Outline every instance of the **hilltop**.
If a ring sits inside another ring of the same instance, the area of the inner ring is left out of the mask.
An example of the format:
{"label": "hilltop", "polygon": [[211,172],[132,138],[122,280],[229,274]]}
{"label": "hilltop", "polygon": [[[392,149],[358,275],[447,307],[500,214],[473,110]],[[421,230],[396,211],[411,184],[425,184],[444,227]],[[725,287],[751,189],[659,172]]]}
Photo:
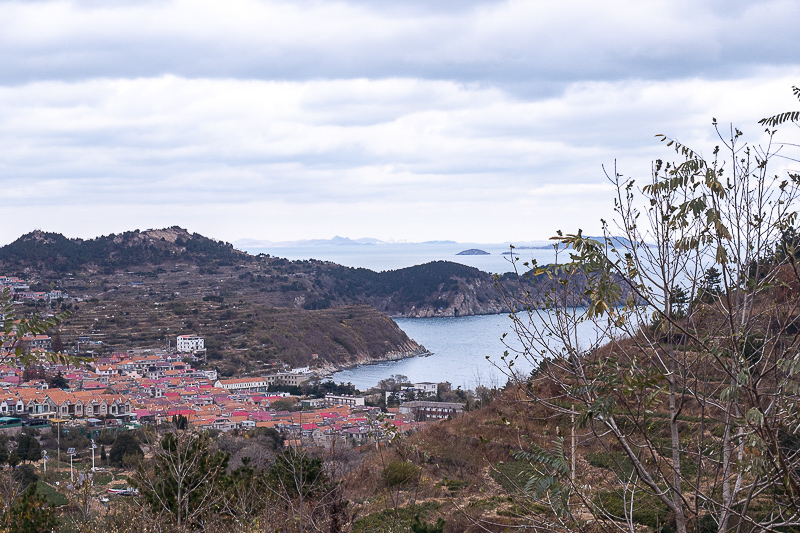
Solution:
{"label": "hilltop", "polygon": [[155,265],[174,260],[189,261],[195,263],[218,261],[229,262],[246,260],[250,257],[246,253],[235,250],[231,244],[213,240],[177,227],[143,231],[137,230],[103,236],[88,240],[67,238],[60,234],[44,232],[37,230],[22,236],[13,242],[0,248],[0,263],[7,267],[27,269],[42,269],[57,273],[64,273],[93,267],[107,272],[146,264]]}

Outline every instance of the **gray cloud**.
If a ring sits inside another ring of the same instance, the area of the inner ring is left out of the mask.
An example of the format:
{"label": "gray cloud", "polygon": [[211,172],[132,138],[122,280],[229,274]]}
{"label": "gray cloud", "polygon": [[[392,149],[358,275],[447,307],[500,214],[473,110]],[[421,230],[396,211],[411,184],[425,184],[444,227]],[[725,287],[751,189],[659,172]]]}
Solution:
{"label": "gray cloud", "polygon": [[662,79],[698,76],[726,79],[748,73],[754,66],[794,64],[800,53],[800,42],[794,38],[794,22],[800,18],[800,5],[793,1],[767,0],[760,2],[603,2],[578,1],[562,3],[526,2],[414,2],[400,7],[388,2],[286,2],[241,0],[221,3],[183,0],[172,2],[121,3],[7,2],[0,4],[0,80],[6,83],[25,83],[36,80],[135,77],[152,77],[167,74],[193,78],[221,77],[278,80],[404,77],[495,84],[527,93],[544,93],[580,80],[612,80],[622,78]]}
{"label": "gray cloud", "polygon": [[545,238],[557,228],[593,227],[611,204],[601,166],[619,161],[623,173],[646,177],[652,158],[667,156],[652,136],[664,132],[709,152],[715,141],[709,123],[712,116],[758,131],[757,118],[796,106],[789,88],[798,81],[800,49],[792,30],[800,10],[794,3],[586,2],[303,2],[182,0],[173,2],[0,2],[0,207],[5,215],[0,241],[8,241],[37,226],[80,236],[176,224],[229,240],[247,237],[281,240],[341,235],[424,240],[441,238],[475,241]]}

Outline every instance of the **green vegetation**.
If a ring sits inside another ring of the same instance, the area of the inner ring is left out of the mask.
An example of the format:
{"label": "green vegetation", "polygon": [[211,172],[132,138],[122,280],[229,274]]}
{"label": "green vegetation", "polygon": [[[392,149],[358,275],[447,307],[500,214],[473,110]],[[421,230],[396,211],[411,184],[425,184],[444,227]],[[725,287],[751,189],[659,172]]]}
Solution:
{"label": "green vegetation", "polygon": [[507,493],[515,493],[523,491],[525,485],[530,478],[532,473],[532,469],[530,463],[523,461],[506,461],[497,463],[492,466],[491,474],[492,478],[504,488]]}
{"label": "green vegetation", "polygon": [[385,484],[390,487],[405,487],[410,485],[416,481],[420,474],[420,468],[409,461],[391,461],[386,467],[383,472],[382,476]]}
{"label": "green vegetation", "polygon": [[60,507],[69,503],[65,496],[52,486],[39,480],[36,484],[36,493],[44,497],[49,505],[56,507]]}
{"label": "green vegetation", "polygon": [[112,466],[133,466],[144,458],[144,454],[135,435],[131,432],[122,432],[116,438],[111,449],[109,456],[109,461]]}
{"label": "green vegetation", "polygon": [[56,527],[57,523],[54,512],[44,496],[38,494],[36,485],[31,485],[22,495],[19,499],[14,502],[8,514],[7,521],[10,531],[16,533],[39,533],[45,531],[49,531]]}
{"label": "green vegetation", "polygon": [[[88,240],[68,239],[60,234],[37,231],[23,236],[0,249],[0,260],[12,266],[34,265],[46,267],[61,273],[78,270],[90,264],[107,269],[117,269],[159,264],[176,258],[176,248],[179,260],[183,254],[190,258],[201,258],[205,261],[230,264],[241,259],[244,254],[235,251],[230,244],[216,241],[197,234],[190,234],[179,228],[168,228],[180,237],[173,243],[150,237],[147,232],[131,231],[116,235],[112,234]],[[158,277],[158,271],[141,271],[140,277]]]}
{"label": "green vegetation", "polygon": [[357,519],[354,524],[353,529],[353,533],[390,533],[396,531],[410,531],[412,523],[414,522],[415,518],[424,520],[441,506],[435,502],[426,502],[419,505],[394,509],[389,509],[374,513]]}

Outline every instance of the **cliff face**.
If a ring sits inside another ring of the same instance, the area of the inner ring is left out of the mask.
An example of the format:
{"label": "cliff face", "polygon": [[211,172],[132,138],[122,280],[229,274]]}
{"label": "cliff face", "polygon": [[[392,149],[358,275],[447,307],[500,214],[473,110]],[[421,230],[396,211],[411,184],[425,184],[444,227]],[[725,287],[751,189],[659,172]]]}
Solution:
{"label": "cliff face", "polygon": [[394,316],[412,318],[451,317],[481,315],[504,313],[510,312],[508,308],[502,301],[497,300],[483,301],[476,295],[476,291],[471,287],[467,287],[465,291],[453,295],[452,302],[445,306],[434,307],[432,304],[426,304],[419,307],[413,307]]}

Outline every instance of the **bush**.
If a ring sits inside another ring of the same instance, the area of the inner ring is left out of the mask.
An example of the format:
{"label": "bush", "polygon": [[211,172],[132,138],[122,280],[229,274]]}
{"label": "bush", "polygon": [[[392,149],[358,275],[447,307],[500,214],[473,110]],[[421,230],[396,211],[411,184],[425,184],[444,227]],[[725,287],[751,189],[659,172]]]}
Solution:
{"label": "bush", "polygon": [[111,465],[120,467],[123,466],[132,466],[145,456],[144,455],[134,434],[127,432],[122,432],[117,437],[110,451],[109,458]]}
{"label": "bush", "polygon": [[417,479],[420,473],[420,468],[409,461],[393,461],[387,465],[382,474],[383,480],[386,485],[390,487],[401,486],[405,486],[410,484]]}
{"label": "bush", "polygon": [[28,486],[37,482],[39,478],[31,464],[23,464],[14,470],[12,475],[16,481],[20,484],[22,488],[27,488]]}
{"label": "bush", "polygon": [[21,533],[31,533],[43,531],[53,531],[58,524],[53,509],[48,503],[46,497],[36,493],[37,485],[31,485],[13,505],[10,511],[10,531]]}
{"label": "bush", "polygon": [[[669,518],[669,510],[655,495],[643,493],[638,496],[631,517],[633,522],[650,527],[653,531],[665,532],[673,530]],[[622,496],[616,492],[608,491],[601,491],[595,496],[593,504],[616,517],[623,517],[626,511],[631,512],[625,506]]]}

